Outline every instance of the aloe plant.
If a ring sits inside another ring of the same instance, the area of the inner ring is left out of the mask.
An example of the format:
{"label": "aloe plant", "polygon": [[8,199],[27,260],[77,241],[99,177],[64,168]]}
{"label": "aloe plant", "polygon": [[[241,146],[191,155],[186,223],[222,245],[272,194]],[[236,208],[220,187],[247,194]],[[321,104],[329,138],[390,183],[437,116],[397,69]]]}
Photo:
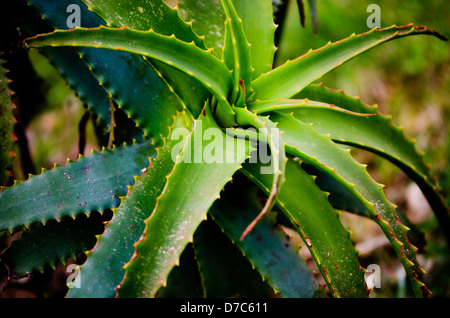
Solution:
{"label": "aloe plant", "polygon": [[[23,42],[27,48],[39,48],[53,61],[109,137],[103,150],[42,172],[1,191],[0,230],[10,233],[22,230],[22,236],[2,252],[2,259],[7,265],[11,276],[22,277],[85,251],[87,258],[80,269],[81,288],[70,288],[67,297],[161,297],[182,296],[227,297],[241,295],[300,297],[324,296],[324,289],[313,276],[295,244],[284,233],[279,223],[296,231],[310,252],[332,297],[368,297],[370,293],[349,232],[339,220],[339,211],[357,205],[359,211],[376,222],[388,239],[405,269],[417,298],[431,293],[424,283],[424,272],[416,257],[417,249],[408,239],[408,228],[400,222],[396,206],[387,199],[383,189],[341,144],[360,147],[386,158],[404,170],[421,188],[445,230],[448,225],[448,209],[423,160],[423,156],[392,121],[358,99],[314,83],[328,72],[364,52],[389,41],[412,35],[431,35],[446,40],[442,35],[423,26],[394,26],[348,37],[273,68],[275,26],[272,1],[265,0],[180,1],[176,9],[161,0],[115,1],[57,1],[29,0],[29,4],[43,16],[51,32],[32,19],[23,19],[23,27],[32,36]],[[102,230],[96,226],[64,221],[66,216],[78,220],[80,215],[113,210],[113,214]],[[67,6],[74,2],[81,8],[82,27],[66,30]],[[11,120],[11,111],[0,114],[7,123]],[[345,192],[345,202],[330,198]],[[38,247],[30,251],[24,242],[30,241]],[[2,106],[9,92],[6,88],[2,93]],[[116,120],[122,112],[129,117]],[[4,146],[11,149],[9,139]]]}

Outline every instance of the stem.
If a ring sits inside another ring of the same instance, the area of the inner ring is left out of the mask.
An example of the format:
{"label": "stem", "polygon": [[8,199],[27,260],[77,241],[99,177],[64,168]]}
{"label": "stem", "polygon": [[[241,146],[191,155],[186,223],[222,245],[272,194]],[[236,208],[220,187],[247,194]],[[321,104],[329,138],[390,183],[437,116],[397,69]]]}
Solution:
{"label": "stem", "polygon": [[275,198],[277,194],[277,192],[278,182],[274,182],[272,186],[272,189],[270,194],[263,208],[256,218],[251,222],[243,232],[240,237],[241,242],[253,229],[266,214],[269,213],[275,203]]}
{"label": "stem", "polygon": [[109,97],[110,107],[110,115],[111,119],[110,128],[110,132],[107,149],[112,149],[114,138],[114,127],[116,126],[115,122],[115,118],[114,113],[115,115],[115,109],[113,101],[111,97]]}

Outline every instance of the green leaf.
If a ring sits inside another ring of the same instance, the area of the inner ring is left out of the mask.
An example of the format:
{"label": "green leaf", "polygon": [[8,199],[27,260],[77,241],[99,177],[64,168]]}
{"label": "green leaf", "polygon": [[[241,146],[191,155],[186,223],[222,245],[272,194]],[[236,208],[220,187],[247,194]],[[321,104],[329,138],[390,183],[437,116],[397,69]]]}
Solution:
{"label": "green leaf", "polygon": [[377,113],[376,106],[370,106],[363,103],[359,97],[353,97],[348,95],[342,90],[335,90],[327,87],[322,83],[318,84],[314,84],[308,85],[304,88],[297,94],[294,97],[294,99],[308,99],[341,107],[350,111],[361,113],[373,114]]}
{"label": "green leaf", "polygon": [[[181,253],[187,244],[192,241],[193,235],[197,227],[206,217],[208,209],[218,197],[221,190],[238,168],[248,155],[251,149],[245,140],[230,137],[223,133],[212,119],[209,111],[195,122],[192,132],[188,136],[181,153],[177,158],[173,170],[167,179],[166,185],[162,193],[157,200],[156,206],[152,214],[146,221],[146,228],[141,240],[137,243],[134,258],[125,266],[126,275],[119,289],[119,297],[154,297],[160,287],[166,284],[167,276],[172,268],[178,263]],[[204,146],[203,142],[211,134],[216,139]],[[228,147],[224,148],[227,143]]]}
{"label": "green leaf", "polygon": [[336,142],[353,146],[371,151],[389,160],[404,170],[413,180],[417,180],[422,184],[428,184],[429,189],[433,187],[433,183],[429,175],[428,169],[424,163],[423,158],[423,154],[419,154],[415,147],[414,142],[405,137],[403,129],[394,126],[390,118],[382,116],[380,113],[363,115],[358,115],[348,112],[339,112],[332,108],[320,108],[304,107],[293,110],[294,117],[306,123],[312,123],[315,129],[324,134],[330,134],[331,138]]}
{"label": "green leaf", "polygon": [[[302,168],[309,174],[315,176],[315,182],[321,190],[329,194],[328,199],[330,203],[335,209],[350,212],[356,215],[363,217],[371,218],[371,213],[346,189],[339,183],[328,175],[320,171],[316,168],[310,165],[303,163]],[[407,234],[412,244],[418,248],[423,250],[426,244],[423,232],[413,224],[403,212],[397,207],[396,209],[396,213],[402,223],[410,229]]]}
{"label": "green leaf", "polygon": [[213,54],[218,58],[222,58],[222,54],[225,30],[224,26],[225,16],[220,0],[179,0],[178,4],[180,15],[185,21],[189,21],[192,25],[194,32],[204,38],[205,46],[213,49]]}
{"label": "green leaf", "polygon": [[94,210],[101,211],[118,206],[120,201],[119,197],[126,194],[126,186],[134,183],[133,176],[139,174],[140,170],[148,165],[148,157],[154,155],[154,147],[148,142],[140,144],[127,145],[100,152],[94,152],[89,156],[80,158],[76,161],[69,160],[66,165],[56,166],[51,170],[44,170],[40,175],[32,176],[26,181],[20,182],[9,188],[3,188],[0,192],[1,209],[0,214],[0,229],[11,231],[22,226],[28,226],[33,223],[40,222],[45,224],[50,219],[60,220],[64,216],[74,216],[81,213],[87,213]]}
{"label": "green leaf", "polygon": [[87,251],[95,245],[96,240],[96,236],[102,233],[104,229],[104,223],[105,216],[98,213],[91,213],[88,218],[87,214],[82,214],[73,219],[69,217],[64,217],[59,223],[55,220],[51,220],[45,225],[40,223],[33,225],[26,231],[21,234],[20,238],[12,242],[11,246],[5,251],[1,253],[2,262],[4,262],[8,269],[9,276],[17,278],[25,277],[31,275],[36,271],[43,272],[47,267],[55,268],[58,262],[66,263],[69,258],[76,258],[78,253]]}
{"label": "green leaf", "polygon": [[[289,98],[300,91],[307,85],[320,78],[332,70],[360,54],[370,49],[388,41],[411,35],[424,34],[433,35],[442,39],[444,38],[438,33],[421,26],[406,25],[398,27],[394,26],[383,29],[374,29],[366,33],[358,35],[353,35],[341,41],[333,43],[329,43],[325,46],[316,50],[311,50],[306,54],[292,61],[289,61],[273,70],[255,79],[253,83],[253,87],[256,92],[255,99],[263,100],[268,99]],[[279,85],[272,85],[276,83]]]}
{"label": "green leaf", "polygon": [[173,268],[167,280],[167,286],[160,288],[157,295],[158,298],[199,298],[203,295],[202,291],[201,280],[197,261],[195,258],[195,253],[192,244],[188,244],[188,245],[180,256],[180,265]]}
{"label": "green leaf", "polygon": [[[247,226],[258,214],[261,208],[255,189],[249,185],[241,178],[238,183],[229,184],[225,189],[220,200],[216,201],[209,212],[211,216],[229,238],[243,253],[271,286],[284,297],[292,298],[305,297],[309,298],[315,296],[318,290],[318,286],[304,260],[299,254],[295,246],[270,217],[262,219],[245,240],[240,241],[240,236]],[[271,186],[269,181],[266,185]]]}
{"label": "green leaf", "polygon": [[[320,109],[305,108],[294,110],[294,117],[306,123],[312,123],[314,128],[324,134],[328,134],[336,142],[361,148],[375,153],[388,160],[402,169],[420,187],[428,201],[450,242],[450,221],[448,209],[444,198],[437,188],[423,159],[424,154],[417,151],[414,141],[407,138],[404,133],[403,129],[395,126],[390,116],[384,116],[379,113],[376,107],[370,107],[364,104],[360,98],[355,98],[347,95],[342,91],[331,90],[321,85],[309,85],[296,96],[302,98],[312,98],[344,108],[350,111],[341,113],[334,112],[329,109]],[[370,114],[372,116],[356,116],[350,112],[358,112]]]}
{"label": "green leaf", "polygon": [[[357,253],[350,239],[350,233],[343,226],[339,219],[339,213],[333,209],[327,199],[327,195],[318,188],[314,182],[314,178],[303,171],[298,163],[291,159],[287,161],[286,172],[288,177],[277,198],[277,204],[280,209],[291,222],[294,228],[300,235],[310,252],[334,297],[367,297],[368,293],[365,286],[364,273],[358,262]],[[261,165],[246,162],[243,172],[265,192],[269,192],[271,181],[266,174],[261,173]]]}
{"label": "green leaf", "polygon": [[[108,134],[111,124],[110,99],[110,93],[105,86],[99,85],[99,80],[94,73],[92,66],[90,70],[84,61],[80,58],[79,53],[74,48],[64,47],[51,48],[51,47],[42,48],[42,53],[49,58],[49,60],[59,71],[61,75],[82,101],[91,114],[95,124],[98,128],[98,135],[100,144],[106,146],[108,141],[102,142],[101,137]],[[152,119],[156,116],[160,117],[160,120],[152,122],[146,118],[150,112],[142,112],[142,115],[135,116],[136,122],[141,125],[143,129],[137,127],[135,122],[123,111],[129,109],[126,105],[125,108],[116,108],[114,115],[115,135],[114,144],[119,145],[124,142],[131,143],[135,140],[142,141],[145,133],[153,138],[155,143],[159,143],[160,139],[159,134],[163,134],[165,129],[163,117],[157,113],[170,114],[171,108],[162,106],[169,106],[162,101],[158,101],[159,109],[152,112]],[[149,91],[139,95],[143,103]],[[161,93],[162,96],[168,95],[170,89],[166,89],[166,94]],[[111,76],[107,71],[102,74]],[[115,73],[121,68],[114,68]],[[120,96],[125,97],[127,93],[124,93]],[[128,67],[134,65],[129,62]],[[109,88],[115,84],[108,84]],[[119,133],[126,130],[126,134]],[[168,100],[171,96],[167,96]]]}
{"label": "green leaf", "polygon": [[276,26],[273,19],[272,0],[232,0],[234,6],[238,16],[242,19],[243,28],[247,39],[250,45],[250,56],[253,73],[252,77],[253,79],[257,78],[260,74],[265,73],[271,70],[276,48],[274,44],[274,37]]}
{"label": "green leaf", "polygon": [[317,168],[336,180],[355,196],[369,212],[372,218],[381,228],[393,247],[402,263],[411,281],[416,296],[422,296],[429,293],[423,282],[423,270],[418,263],[416,256],[417,249],[411,245],[406,234],[408,229],[400,222],[396,214],[396,206],[388,201],[383,191],[383,186],[375,182],[366,171],[365,166],[358,163],[351,157],[348,151],[335,144],[330,137],[319,133],[310,124],[306,124],[289,115],[274,112],[271,116],[272,120],[278,123],[278,127],[284,131],[283,137],[287,144],[286,151]]}
{"label": "green leaf", "polygon": [[224,23],[224,43],[222,53],[222,59],[226,65],[229,70],[233,70],[235,67],[235,52],[234,45],[232,41],[232,34],[230,21],[227,18]]}
{"label": "green leaf", "polygon": [[[118,105],[135,123],[140,128],[144,131],[144,135],[150,137],[157,143],[161,143],[161,138],[167,135],[167,128],[170,124],[170,120],[176,111],[182,108],[171,91],[170,88],[163,84],[159,79],[140,57],[135,56],[122,52],[118,52],[107,50],[101,50],[90,48],[80,48],[82,59],[86,61],[92,73],[97,77],[99,84],[107,88],[109,96],[115,99]],[[129,83],[133,83],[133,87],[131,90]]]}
{"label": "green leaf", "polygon": [[267,298],[273,295],[273,290],[255,269],[234,244],[211,219],[209,219],[201,223],[194,235],[194,246],[196,258],[201,274],[205,298],[256,297],[262,297]]}
{"label": "green leaf", "polygon": [[210,220],[206,220],[201,223],[194,235],[194,247],[196,259],[199,267],[202,283],[203,297],[208,298],[226,298],[239,296],[237,274],[237,267],[235,262],[236,248],[230,242]]}
{"label": "green leaf", "polygon": [[[271,163],[270,167],[265,167],[266,173],[272,174],[272,188],[265,205],[259,215],[253,220],[242,234],[241,239],[242,240],[271,208],[275,202],[275,199],[285,180],[285,167],[287,159],[285,155],[284,147],[284,143],[281,137],[281,132],[273,122],[267,117],[258,116],[254,113],[249,111],[245,108],[236,108],[235,106],[236,120],[241,127],[249,126],[257,128],[259,136],[257,142],[261,144],[267,144],[270,148],[270,159]],[[235,131],[239,137],[239,130],[235,130]]]}
{"label": "green leaf", "polygon": [[234,80],[234,89],[233,93],[236,97],[239,92],[239,86],[243,86],[247,96],[251,93],[252,71],[252,66],[250,54],[250,46],[245,35],[242,20],[238,15],[231,0],[221,0],[221,2],[227,17],[229,34],[231,35],[231,42],[234,54],[234,64],[233,68]]}
{"label": "green leaf", "polygon": [[206,49],[203,39],[195,34],[192,29],[192,26],[181,19],[177,9],[170,8],[163,0],[119,0],[112,2],[107,2],[100,0],[83,0],[86,5],[100,16],[108,23],[108,26],[120,28],[125,26],[136,30],[147,30],[151,28],[158,33],[169,36],[173,34],[179,39],[185,42],[189,42],[193,41],[199,48]]}
{"label": "green leaf", "polygon": [[370,218],[370,214],[364,206],[352,194],[337,181],[328,175],[311,165],[304,163],[301,165],[303,170],[309,174],[314,176],[316,185],[324,192],[329,193],[328,200],[335,210],[341,210],[364,216]]}
{"label": "green leaf", "polygon": [[[70,290],[67,296],[71,298],[84,297],[114,297],[116,293],[115,289],[120,283],[125,273],[123,267],[133,255],[134,249],[133,244],[139,240],[145,228],[144,220],[149,217],[156,203],[156,199],[161,193],[166,183],[166,177],[172,170],[174,163],[172,159],[172,148],[178,144],[178,139],[166,137],[163,147],[157,150],[157,154],[154,158],[150,158],[150,164],[144,173],[136,178],[135,184],[129,188],[127,196],[123,197],[120,206],[113,210],[114,214],[112,219],[108,223],[106,228],[93,250],[88,253],[86,262],[81,267],[80,272],[83,277],[84,282],[80,288],[74,288]],[[186,129],[186,116],[181,112],[174,120],[171,132],[177,129]]]}
{"label": "green leaf", "polygon": [[47,47],[42,50],[43,54],[47,56],[53,65],[57,67],[61,74],[66,80],[70,86],[76,93],[82,101],[86,103],[87,108],[97,115],[100,121],[108,124],[110,120],[110,104],[107,91],[104,87],[100,86],[98,81],[94,74],[89,69],[85,63],[80,59],[79,54],[72,48],[53,48]]}
{"label": "green leaf", "polygon": [[[51,52],[50,56],[55,64],[84,101],[102,118],[109,123],[109,97],[112,97],[120,108],[139,125],[142,130],[157,143],[161,142],[161,138],[168,135],[167,128],[170,124],[170,120],[177,110],[181,110],[181,105],[170,90],[152,70],[147,63],[139,56],[124,52],[86,48],[59,48],[48,47],[43,48],[46,53]],[[38,11],[42,12],[46,20],[56,29],[67,29],[67,7],[71,4],[79,5],[81,12],[83,26],[96,27],[105,23],[105,22],[78,0],[65,0],[49,2],[44,0],[28,0]],[[23,23],[26,27],[29,34],[33,35],[43,30],[36,30],[36,24],[29,25],[29,21],[25,17]],[[129,83],[133,83],[133,89],[129,88]],[[86,77],[79,78],[87,73],[91,73]]]}
{"label": "green leaf", "polygon": [[325,109],[328,111],[333,111],[348,113],[352,113],[353,115],[369,117],[373,114],[362,114],[349,111],[343,108],[336,107],[335,105],[331,105],[326,103],[315,101],[307,99],[277,99],[275,100],[271,100],[255,101],[248,104],[248,109],[258,114],[269,113],[273,111],[278,111],[293,112],[299,109],[307,109],[312,108],[321,110]]}
{"label": "green leaf", "polygon": [[274,38],[274,43],[276,48],[280,44],[281,35],[284,29],[284,27],[286,23],[286,17],[287,11],[289,4],[289,2],[284,0],[272,0],[272,5],[273,17],[276,28]]}
{"label": "green leaf", "polygon": [[[232,86],[232,78],[230,72],[223,63],[212,55],[210,51],[205,51],[200,49],[193,43],[187,43],[179,40],[173,36],[164,36],[156,33],[152,30],[146,31],[138,31],[125,28],[118,29],[114,28],[107,28],[102,26],[94,29],[86,29],[80,28],[68,31],[57,31],[44,35],[40,35],[28,39],[24,42],[31,47],[50,46],[84,46],[124,51],[130,52],[152,58],[174,67],[180,70],[198,80],[215,96],[222,107],[226,109],[230,109],[227,99],[231,91]],[[234,119],[229,116],[223,120],[228,127],[234,124]]]}
{"label": "green leaf", "polygon": [[9,172],[14,156],[13,148],[15,140],[14,139],[14,127],[15,121],[13,113],[12,93],[8,86],[8,80],[6,76],[6,71],[0,58],[0,186],[5,185],[9,178]]}
{"label": "green leaf", "polygon": [[[384,157],[410,172],[409,175],[417,174],[426,180],[430,178],[428,169],[423,160],[423,153],[419,153],[415,146],[414,141],[407,139],[402,128],[396,127],[392,121],[391,116],[384,116],[379,113],[376,107],[370,107],[366,105],[358,98],[351,97],[340,91],[334,91],[319,85],[310,85],[302,95],[312,96],[319,98],[317,100],[328,103],[332,106],[340,107],[348,110],[348,112],[336,112],[329,108],[316,109],[308,108],[300,108],[293,110],[294,117],[308,123],[313,123],[315,129],[325,134],[331,134],[331,138],[337,142],[354,146],[372,151]],[[368,114],[355,116],[354,112],[363,113]],[[339,126],[333,123],[339,122]]]}
{"label": "green leaf", "polygon": [[[41,50],[43,54],[49,58],[51,63],[55,66],[66,80],[70,86],[85,104],[96,113],[101,121],[109,122],[109,103],[107,90],[99,84],[97,79],[80,57],[80,53],[75,48],[52,48],[48,47]],[[36,7],[22,13],[20,22],[23,32],[29,36],[39,33],[50,32],[54,27],[67,28],[65,9],[70,4],[63,1],[54,2],[50,6],[47,1],[46,5],[40,0],[30,0],[27,2]],[[83,23],[93,23],[97,25],[103,21],[94,17],[92,13],[84,10],[82,3],[80,8],[84,18]],[[32,10],[45,12],[45,21],[32,13]]]}
{"label": "green leaf", "polygon": [[[336,105],[302,99],[300,100],[294,99],[280,100],[255,102],[249,104],[249,109],[258,113],[267,113],[273,111],[281,111],[285,113],[292,113],[294,117],[308,124],[313,124],[315,129],[324,134],[330,134],[331,138],[336,142],[350,145],[372,151],[388,159],[412,173],[420,174],[425,180],[430,177],[428,175],[428,170],[423,161],[422,155],[418,153],[415,148],[414,143],[406,138],[402,129],[394,126],[390,117],[385,117],[377,112],[367,112],[372,110],[368,106],[364,113],[357,113],[351,110],[346,110],[352,107],[346,107],[340,108],[339,106],[346,103],[343,101]],[[346,96],[339,92],[342,97]]]}
{"label": "green leaf", "polygon": [[[199,37],[192,29],[192,25],[182,20],[178,13],[178,10],[170,7],[162,0],[139,0],[135,1],[125,0],[120,0],[112,2],[108,2],[97,0],[88,0],[86,3],[90,9],[103,17],[110,27],[126,27],[137,30],[146,31],[151,29],[160,34],[168,36],[174,35],[177,38],[185,42],[194,42],[197,47],[207,50],[203,38]],[[155,71],[172,89],[195,118],[200,114],[204,101],[208,96],[208,90],[190,76],[172,67],[158,61],[150,59],[149,64]]]}
{"label": "green leaf", "polygon": [[[224,26],[224,41],[222,53],[222,60],[226,67],[231,71],[235,68],[235,57],[234,46],[232,42],[232,34],[230,22],[228,19],[225,19]],[[228,120],[225,122],[220,119],[223,118],[234,118],[234,111],[227,107],[218,107],[212,111],[218,120],[218,123],[225,127],[235,126],[228,124]],[[236,94],[236,83],[234,83],[232,89],[231,94]],[[231,102],[234,103],[237,97],[232,95],[231,96]],[[243,88],[238,85],[237,89]]]}

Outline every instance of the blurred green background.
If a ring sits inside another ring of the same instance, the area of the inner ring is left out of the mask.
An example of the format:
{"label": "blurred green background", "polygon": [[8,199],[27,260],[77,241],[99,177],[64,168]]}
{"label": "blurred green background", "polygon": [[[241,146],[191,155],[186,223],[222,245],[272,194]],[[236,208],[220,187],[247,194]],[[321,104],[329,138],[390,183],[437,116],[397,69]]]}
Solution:
{"label": "blurred green background", "polygon": [[[343,90],[349,95],[358,96],[369,105],[377,104],[382,114],[392,114],[394,123],[405,128],[405,134],[416,141],[418,150],[425,151],[425,158],[448,199],[450,192],[449,156],[450,152],[449,130],[450,108],[450,56],[449,43],[430,36],[414,36],[392,41],[362,55],[341,66],[320,80],[328,87]],[[291,0],[277,55],[276,65],[304,54],[311,48],[318,49],[330,41],[336,41],[352,35],[369,31],[366,20],[371,13],[366,11],[369,4],[378,4],[381,10],[381,27],[409,24],[423,25],[450,37],[449,0],[387,0],[383,1],[367,0],[317,0],[318,30],[314,35],[308,1],[305,0],[306,18],[306,28],[301,28],[296,1]],[[35,70],[43,80],[45,91],[44,105],[27,127],[26,131],[33,163],[38,172],[42,167],[51,168],[54,163],[63,164],[69,159],[78,159],[78,125],[85,111],[82,104],[44,57],[33,50],[29,53]],[[450,297],[450,282],[448,252],[433,214],[417,187],[398,169],[386,161],[363,151],[354,150],[353,154],[362,162],[368,164],[369,171],[378,182],[385,184],[388,198],[398,205],[425,235],[428,242],[425,251],[419,255],[421,263],[429,274],[427,282],[435,297]],[[378,228],[370,221],[343,213],[341,218],[351,231],[357,248],[361,251],[360,257],[363,267],[373,263],[382,266],[382,288],[373,290],[372,297],[405,297],[411,295],[401,265]],[[88,155],[92,149],[100,150],[91,121],[87,126],[87,142],[84,154]],[[17,179],[25,179],[17,159],[14,173]]]}

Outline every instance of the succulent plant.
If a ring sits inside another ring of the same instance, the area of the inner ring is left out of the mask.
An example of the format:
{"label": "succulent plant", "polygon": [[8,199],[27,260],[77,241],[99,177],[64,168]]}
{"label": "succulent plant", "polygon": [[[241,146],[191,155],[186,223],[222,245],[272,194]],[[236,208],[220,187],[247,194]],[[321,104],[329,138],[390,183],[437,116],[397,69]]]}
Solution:
{"label": "succulent plant", "polygon": [[[444,228],[448,223],[448,209],[420,153],[391,119],[358,99],[315,82],[329,72],[362,53],[391,40],[414,35],[431,35],[446,40],[442,35],[423,26],[406,25],[377,29],[328,44],[274,68],[275,41],[274,5],[268,0],[181,1],[175,9],[161,0],[79,1],[54,1],[28,0],[29,4],[40,13],[48,25],[41,27],[43,21],[24,19],[24,29],[31,36],[23,42],[27,48],[39,48],[54,64],[97,120],[98,125],[109,138],[103,150],[31,176],[27,180],[2,189],[0,193],[0,229],[8,233],[24,231],[1,255],[12,276],[25,276],[85,251],[87,258],[80,268],[81,285],[69,290],[68,297],[161,297],[199,295],[206,297],[257,296],[276,294],[285,297],[307,297],[324,296],[324,287],[319,284],[283,229],[289,228],[299,235],[309,250],[332,297],[367,297],[370,293],[350,233],[341,223],[339,210],[356,211],[371,219],[381,228],[404,267],[416,297],[429,295],[423,279],[424,272],[416,257],[417,249],[410,241],[407,227],[400,221],[396,205],[388,200],[381,185],[370,176],[365,166],[354,159],[345,145],[361,148],[386,158],[402,169],[420,187]],[[67,6],[75,3],[80,10],[82,26],[67,30]],[[1,113],[2,127],[9,129],[12,115],[10,110]],[[9,108],[6,86],[1,95],[2,106]],[[113,211],[110,221],[103,219],[96,212]],[[180,18],[179,7],[188,18]]]}

